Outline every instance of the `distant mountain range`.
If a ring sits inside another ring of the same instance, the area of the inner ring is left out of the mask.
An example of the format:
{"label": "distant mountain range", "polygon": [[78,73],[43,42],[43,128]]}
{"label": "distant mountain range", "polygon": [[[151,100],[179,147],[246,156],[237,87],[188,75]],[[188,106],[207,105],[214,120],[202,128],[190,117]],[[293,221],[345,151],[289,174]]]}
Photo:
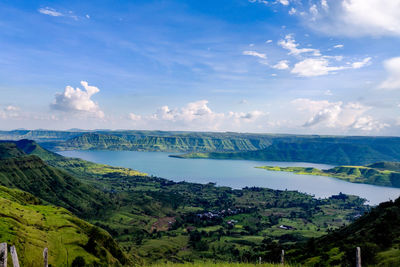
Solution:
{"label": "distant mountain range", "polygon": [[37,141],[44,147],[53,151],[62,150],[121,150],[182,152],[187,153],[176,157],[187,158],[240,159],[245,160],[272,161],[297,161],[332,164],[337,165],[361,165],[370,164],[381,161],[400,161],[400,137],[331,136],[267,134],[195,132],[153,131],[75,131],[16,130],[14,131],[0,131],[0,139],[10,139],[17,140],[27,138]]}

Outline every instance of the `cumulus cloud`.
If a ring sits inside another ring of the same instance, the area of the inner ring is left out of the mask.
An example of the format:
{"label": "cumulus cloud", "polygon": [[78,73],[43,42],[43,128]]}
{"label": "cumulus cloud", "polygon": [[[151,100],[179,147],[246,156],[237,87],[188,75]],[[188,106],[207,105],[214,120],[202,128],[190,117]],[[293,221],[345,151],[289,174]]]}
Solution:
{"label": "cumulus cloud", "polygon": [[285,38],[279,41],[278,44],[279,45],[284,48],[284,49],[289,50],[289,55],[299,55],[305,53],[311,53],[316,56],[320,56],[321,54],[319,50],[310,48],[298,48],[299,46],[298,42],[297,44],[292,34],[289,34],[285,36]]}
{"label": "cumulus cloud", "polygon": [[280,61],[272,67],[276,69],[283,70],[288,69],[289,67],[288,62],[289,64],[288,60],[282,60]]}
{"label": "cumulus cloud", "polygon": [[208,100],[198,100],[200,101],[191,102],[180,108],[172,108],[168,106],[163,106],[157,109],[155,113],[145,116],[138,115],[133,113],[129,113],[129,118],[137,124],[145,125],[143,127],[149,127],[149,125],[156,125],[164,129],[186,129],[209,130],[236,130],[243,125],[248,125],[255,122],[266,114],[263,112],[256,110],[248,112],[235,112],[231,111],[224,113],[214,112],[208,105]]}
{"label": "cumulus cloud", "polygon": [[330,102],[325,100],[316,101],[302,98],[292,101],[292,104],[296,106],[299,111],[306,111],[311,117],[302,125],[305,127],[314,127],[319,126],[331,128],[340,128],[344,130],[355,129],[365,131],[379,131],[384,128],[389,126],[388,124],[379,122],[380,121],[375,120],[370,116],[365,114],[370,108],[355,102],[344,103],[340,101],[336,102]]}
{"label": "cumulus cloud", "polygon": [[266,54],[257,52],[255,51],[243,51],[242,55],[243,54],[244,55],[257,57],[262,59],[266,59],[267,58]]}
{"label": "cumulus cloud", "polygon": [[396,89],[400,89],[400,57],[397,57],[386,60],[384,63],[384,66],[388,74],[388,76],[385,81],[384,81],[380,84],[379,88],[384,89],[392,90]]}
{"label": "cumulus cloud", "polygon": [[293,15],[296,14],[297,10],[293,7],[288,11],[289,15]]}
{"label": "cumulus cloud", "polygon": [[46,8],[41,8],[37,11],[39,11],[39,13],[55,17],[63,16],[63,14],[62,13],[55,10],[55,9],[48,7],[44,7]]}
{"label": "cumulus cloud", "polygon": [[81,90],[80,88],[73,89],[75,88],[67,85],[63,93],[58,93],[55,95],[55,99],[51,107],[56,110],[60,110],[66,112],[92,116],[100,118],[104,118],[104,114],[99,107],[98,104],[91,99],[92,96],[100,91],[97,87],[88,85],[88,82],[84,81],[81,81],[81,84],[85,90]]}
{"label": "cumulus cloud", "polygon": [[342,48],[345,46],[341,44],[339,44],[334,46],[332,47],[337,49],[338,48]]}
{"label": "cumulus cloud", "polygon": [[303,19],[310,20],[309,26],[318,31],[322,31],[330,35],[363,36],[370,35],[374,36],[393,35],[400,35],[400,0],[321,0],[321,2],[313,1],[309,6],[308,10],[299,12],[305,14],[306,12],[309,16],[302,16]]}

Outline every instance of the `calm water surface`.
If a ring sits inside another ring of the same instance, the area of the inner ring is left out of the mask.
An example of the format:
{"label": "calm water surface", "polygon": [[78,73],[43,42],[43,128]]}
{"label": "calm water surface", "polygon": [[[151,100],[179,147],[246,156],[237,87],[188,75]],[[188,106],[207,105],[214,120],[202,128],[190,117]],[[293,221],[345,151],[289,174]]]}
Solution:
{"label": "calm water surface", "polygon": [[277,162],[233,160],[191,159],[183,159],[167,157],[172,153],[160,152],[115,151],[63,151],[58,153],[64,156],[81,158],[93,162],[135,169],[152,175],[169,179],[175,181],[184,181],[200,183],[214,182],[218,185],[223,186],[228,186],[234,188],[252,187],[253,186],[284,190],[295,190],[313,195],[319,198],[329,197],[334,194],[341,192],[360,196],[369,200],[369,204],[375,205],[381,202],[391,199],[395,199],[400,196],[400,189],[345,182],[338,179],[323,176],[297,175],[292,173],[268,171],[253,167],[266,165],[287,167],[287,166],[316,167],[314,168],[327,169],[333,167],[332,165],[292,162]]}

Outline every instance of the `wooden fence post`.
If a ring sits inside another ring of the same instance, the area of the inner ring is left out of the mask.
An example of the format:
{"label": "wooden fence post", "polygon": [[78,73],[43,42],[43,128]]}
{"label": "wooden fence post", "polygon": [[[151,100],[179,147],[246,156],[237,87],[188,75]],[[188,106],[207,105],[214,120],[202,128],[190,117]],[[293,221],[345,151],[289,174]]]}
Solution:
{"label": "wooden fence post", "polygon": [[7,267],[7,256],[8,258],[7,251],[7,243],[1,243],[0,246],[0,267]]}
{"label": "wooden fence post", "polygon": [[356,250],[356,267],[361,267],[361,251],[360,247],[357,247]]}
{"label": "wooden fence post", "polygon": [[284,250],[282,250],[281,255],[281,264],[283,265],[285,264],[284,261],[285,263],[284,258],[285,253]]}
{"label": "wooden fence post", "polygon": [[15,246],[11,246],[10,249],[10,251],[12,258],[13,263],[13,267],[20,267],[18,259],[17,252]]}
{"label": "wooden fence post", "polygon": [[44,266],[44,267],[48,267],[48,248],[45,248],[43,252]]}

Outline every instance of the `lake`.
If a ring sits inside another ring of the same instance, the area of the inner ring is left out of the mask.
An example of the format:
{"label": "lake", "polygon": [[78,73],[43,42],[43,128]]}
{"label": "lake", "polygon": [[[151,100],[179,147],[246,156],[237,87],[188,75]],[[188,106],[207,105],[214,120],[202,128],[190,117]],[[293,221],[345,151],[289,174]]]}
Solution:
{"label": "lake", "polygon": [[349,183],[338,179],[323,176],[301,175],[297,175],[292,173],[268,171],[254,167],[266,165],[286,167],[290,166],[313,167],[321,169],[330,169],[332,165],[292,162],[277,162],[233,160],[193,159],[183,159],[167,157],[173,153],[161,152],[116,151],[63,151],[58,153],[64,156],[79,158],[90,161],[115,166],[131,168],[152,175],[169,179],[175,181],[185,181],[199,183],[204,183],[213,182],[221,186],[228,186],[236,189],[255,186],[283,190],[295,190],[313,195],[318,198],[324,198],[341,192],[347,194],[357,195],[368,200],[370,205],[375,205],[381,202],[392,199],[393,200],[400,196],[400,189],[362,184]]}

